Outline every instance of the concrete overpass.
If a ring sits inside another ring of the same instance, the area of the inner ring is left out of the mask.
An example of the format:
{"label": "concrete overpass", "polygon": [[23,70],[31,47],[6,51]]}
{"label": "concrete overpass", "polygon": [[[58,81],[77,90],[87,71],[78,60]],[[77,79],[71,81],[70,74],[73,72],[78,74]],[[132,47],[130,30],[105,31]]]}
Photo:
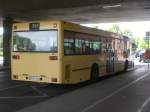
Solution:
{"label": "concrete overpass", "polygon": [[6,17],[10,17],[16,20],[27,20],[48,19],[61,19],[69,21],[81,23],[98,22],[126,21],[143,20],[149,20],[150,14],[150,1],[148,0],[81,0],[37,0],[29,0],[31,1],[25,0],[12,0],[14,1],[6,0],[0,0],[0,16],[1,18]]}
{"label": "concrete overpass", "polygon": [[149,20],[150,16],[150,1],[146,0],[94,0],[29,0],[0,0],[0,16],[1,24],[4,28],[4,65],[10,65],[10,50],[11,30],[11,26],[14,21],[26,21],[33,20],[52,19],[60,19],[73,22],[80,23],[108,22],[125,21],[132,21]]}

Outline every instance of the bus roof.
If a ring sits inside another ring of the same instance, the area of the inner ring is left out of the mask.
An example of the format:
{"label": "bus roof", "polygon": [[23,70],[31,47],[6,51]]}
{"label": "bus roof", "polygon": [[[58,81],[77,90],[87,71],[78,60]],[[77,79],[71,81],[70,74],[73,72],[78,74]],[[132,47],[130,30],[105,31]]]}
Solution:
{"label": "bus roof", "polygon": [[124,39],[122,38],[124,37],[119,34],[107,31],[101,30],[102,29],[93,28],[85,26],[83,26],[79,24],[68,22],[62,21],[67,25],[65,25],[70,31],[72,28],[73,32],[74,30],[79,32],[92,34],[95,35],[99,35],[105,37],[109,37],[113,38]]}
{"label": "bus roof", "polygon": [[95,35],[99,35],[105,37],[109,37],[113,38],[124,39],[122,38],[124,37],[119,34],[107,31],[102,30],[100,29],[94,28],[83,26],[79,24],[69,22],[61,20],[43,20],[39,21],[26,21],[12,24],[15,25],[23,24],[34,23],[38,22],[41,23],[54,23],[52,22],[57,23],[64,23],[64,25],[65,29],[72,30],[70,31],[75,31],[79,32],[92,34]]}

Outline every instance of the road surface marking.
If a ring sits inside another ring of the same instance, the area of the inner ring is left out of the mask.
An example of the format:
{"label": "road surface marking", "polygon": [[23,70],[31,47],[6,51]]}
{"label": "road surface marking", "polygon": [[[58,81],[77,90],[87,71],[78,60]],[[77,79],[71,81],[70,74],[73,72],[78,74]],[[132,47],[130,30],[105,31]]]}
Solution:
{"label": "road surface marking", "polygon": [[149,97],[138,110],[138,112],[143,112],[144,109],[150,101],[150,97]]}
{"label": "road surface marking", "polygon": [[[31,88],[39,94],[42,94],[39,96],[13,96],[15,97],[8,96],[0,97],[0,99],[19,99],[32,98],[41,98],[48,97],[48,95],[47,94],[42,92],[35,87],[34,86],[30,86]],[[21,85],[17,85],[5,88],[1,89],[0,90],[1,91],[2,91],[13,88],[24,86],[29,85],[30,84],[23,84]]]}
{"label": "road surface marking", "polygon": [[[44,93],[38,89],[34,86],[28,86],[30,87],[39,94],[41,95],[39,96],[19,96],[15,97],[17,96],[12,97],[10,96],[6,97],[8,96],[0,97],[0,99],[18,99],[31,98],[42,98],[47,97],[49,96],[45,93]],[[2,91],[14,88],[25,86],[30,85],[28,84],[23,84],[19,85],[11,86],[9,87],[0,89],[0,91]]]}
{"label": "road surface marking", "polygon": [[91,109],[97,105],[110,98],[114,95],[125,89],[129,87],[137,82],[150,74],[149,71],[148,73],[144,73],[144,75],[143,75],[130,83],[126,85],[115,91],[111,94],[105,97],[104,98],[97,101],[91,105],[87,107],[80,111],[81,112],[86,112]]}
{"label": "road surface marking", "polygon": [[37,92],[37,93],[42,95],[43,96],[47,97],[49,96],[45,93],[41,91],[34,86],[30,86],[31,88]]}

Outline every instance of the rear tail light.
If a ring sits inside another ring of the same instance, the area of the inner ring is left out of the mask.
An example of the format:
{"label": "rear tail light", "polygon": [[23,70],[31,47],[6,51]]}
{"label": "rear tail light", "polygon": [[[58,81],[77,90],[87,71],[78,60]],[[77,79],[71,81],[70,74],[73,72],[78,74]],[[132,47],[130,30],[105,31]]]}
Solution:
{"label": "rear tail light", "polygon": [[49,60],[57,60],[59,58],[56,56],[49,56]]}
{"label": "rear tail light", "polygon": [[18,55],[13,55],[12,58],[15,59],[20,59],[20,56]]}
{"label": "rear tail light", "polygon": [[13,79],[18,79],[18,75],[13,75]]}

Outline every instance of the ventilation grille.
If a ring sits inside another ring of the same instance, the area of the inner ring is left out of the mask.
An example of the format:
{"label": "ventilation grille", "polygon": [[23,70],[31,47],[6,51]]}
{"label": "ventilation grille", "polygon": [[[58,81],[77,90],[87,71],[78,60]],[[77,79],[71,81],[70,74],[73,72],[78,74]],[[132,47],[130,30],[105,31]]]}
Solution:
{"label": "ventilation grille", "polygon": [[65,79],[68,80],[70,79],[71,70],[71,66],[72,65],[69,64],[65,65]]}

